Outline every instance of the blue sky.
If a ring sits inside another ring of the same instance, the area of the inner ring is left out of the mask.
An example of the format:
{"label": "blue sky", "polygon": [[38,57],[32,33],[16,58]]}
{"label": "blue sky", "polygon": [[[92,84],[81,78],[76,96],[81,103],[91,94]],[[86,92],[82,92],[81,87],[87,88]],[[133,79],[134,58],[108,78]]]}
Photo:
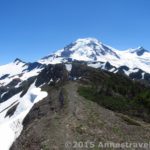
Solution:
{"label": "blue sky", "polygon": [[0,0],[0,64],[4,64],[13,61],[17,56],[25,61],[34,61],[58,49],[63,48],[67,44],[79,38],[89,37],[93,37],[97,38],[104,43],[118,49],[126,49],[128,48],[142,46],[150,50],[150,4],[150,0]]}

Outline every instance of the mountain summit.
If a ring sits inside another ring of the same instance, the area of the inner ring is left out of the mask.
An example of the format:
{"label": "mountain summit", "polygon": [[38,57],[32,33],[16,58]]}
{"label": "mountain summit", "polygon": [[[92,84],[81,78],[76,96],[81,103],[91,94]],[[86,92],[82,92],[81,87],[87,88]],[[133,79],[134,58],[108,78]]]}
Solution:
{"label": "mountain summit", "polygon": [[53,63],[65,61],[71,60],[88,61],[102,61],[104,58],[105,60],[110,58],[115,59],[119,59],[119,57],[116,53],[115,51],[114,51],[109,47],[105,45],[96,39],[94,38],[85,38],[83,39],[79,39],[74,42],[73,42],[62,49],[57,51],[57,52],[52,55],[51,55],[40,60],[41,63]]}
{"label": "mountain summit", "polygon": [[131,49],[130,51],[131,53],[135,53],[139,56],[141,56],[145,53],[150,53],[149,51],[144,48],[140,46],[141,47],[139,47],[135,49]]}

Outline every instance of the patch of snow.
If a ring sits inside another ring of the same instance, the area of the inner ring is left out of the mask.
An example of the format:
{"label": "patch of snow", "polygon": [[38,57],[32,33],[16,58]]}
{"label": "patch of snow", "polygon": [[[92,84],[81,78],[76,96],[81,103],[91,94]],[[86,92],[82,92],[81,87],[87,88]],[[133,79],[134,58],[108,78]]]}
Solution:
{"label": "patch of snow", "polygon": [[10,63],[6,65],[0,66],[0,77],[1,77],[6,74],[10,74],[8,75],[10,76],[16,75],[22,73],[24,69],[27,69],[27,65],[26,67],[25,63],[21,62],[20,63],[16,63],[12,62],[13,63]]}
{"label": "patch of snow", "polygon": [[143,71],[142,75],[142,79],[144,79],[145,73]]}
{"label": "patch of snow", "polygon": [[51,80],[47,83],[49,84],[54,81],[53,80],[51,77]]}
{"label": "patch of snow", "polygon": [[2,95],[1,93],[1,98],[3,98],[3,97],[7,92],[8,94],[8,90],[6,93],[5,91]]}
{"label": "patch of snow", "polygon": [[132,69],[127,70],[129,71],[124,70],[125,73],[128,77],[131,73],[135,73],[139,71],[139,69],[134,69],[136,68]]}
{"label": "patch of snow", "polygon": [[66,70],[70,72],[72,69],[72,64],[65,64],[66,68]]}
{"label": "patch of snow", "polygon": [[99,68],[103,65],[99,62],[95,63],[89,63],[88,66],[91,67],[95,68]]}
{"label": "patch of snow", "polygon": [[117,69],[113,68],[108,71],[113,72]]}
{"label": "patch of snow", "polygon": [[[33,83],[28,90],[28,91],[24,96],[20,98],[20,94],[22,93],[17,94],[11,98],[0,105],[0,110],[4,112],[0,113],[0,142],[0,150],[9,150],[10,147],[15,140],[20,134],[23,128],[23,127],[22,123],[25,117],[29,112],[33,106],[34,104],[38,102],[44,98],[48,95],[47,92],[41,91],[41,89],[36,87]],[[14,112],[13,116],[9,117],[7,115],[6,119],[5,116],[7,112],[10,108],[7,109],[12,103],[16,101],[17,99],[19,103],[17,107],[15,112]]]}
{"label": "patch of snow", "polygon": [[3,123],[5,124],[1,124],[0,127],[0,149],[3,150],[9,150],[9,148],[11,147],[13,140],[14,142],[15,136],[15,135],[13,131],[10,127],[9,123]]}
{"label": "patch of snow", "polygon": [[31,77],[36,76],[37,76],[42,69],[43,68],[39,69],[36,69],[32,70],[29,72],[24,73],[20,78],[20,79],[24,81],[25,80],[26,80]]}

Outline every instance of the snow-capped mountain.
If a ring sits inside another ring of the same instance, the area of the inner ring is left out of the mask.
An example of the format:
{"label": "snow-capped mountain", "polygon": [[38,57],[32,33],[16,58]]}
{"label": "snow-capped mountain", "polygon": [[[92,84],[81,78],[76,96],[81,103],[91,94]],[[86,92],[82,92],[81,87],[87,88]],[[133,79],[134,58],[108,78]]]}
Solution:
{"label": "snow-capped mountain", "polygon": [[18,80],[23,81],[29,78],[30,77],[38,75],[38,74],[44,66],[41,64],[37,62],[31,63],[26,63],[21,60],[17,58],[16,60],[15,60],[11,63],[1,66],[0,67],[0,86],[4,86],[8,85],[8,84],[16,79],[20,79]]}
{"label": "snow-capped mountain", "polygon": [[[110,72],[124,74],[128,76],[132,79],[142,80],[150,81],[150,52],[142,47],[121,51],[106,45],[94,38],[86,38],[84,39],[79,39],[73,42],[62,49],[57,51],[53,54],[47,56],[43,58],[36,62],[31,63],[27,63],[17,58],[17,59],[10,63],[2,66],[0,66],[0,132],[2,133],[7,130],[6,137],[3,137],[1,133],[0,138],[2,144],[0,144],[0,149],[8,150],[14,140],[18,137],[22,130],[22,122],[24,118],[28,113],[34,104],[40,100],[47,96],[47,93],[41,91],[41,87],[46,84],[48,85],[57,83],[65,78],[73,80],[80,78],[84,71],[83,67],[78,73],[74,67],[72,71],[72,64],[77,61],[82,64],[95,68],[106,70]],[[11,134],[10,139],[6,139],[8,134]],[[3,143],[5,143],[6,147],[3,147]]]}
{"label": "snow-capped mountain", "polygon": [[134,53],[139,56],[141,56],[145,54],[146,53],[150,53],[150,52],[142,47],[139,47],[135,49],[129,49],[130,54],[131,53]]}
{"label": "snow-capped mountain", "polygon": [[38,75],[40,71],[44,68],[45,65],[51,64],[66,63],[70,63],[73,61],[83,61],[87,63],[87,65],[95,68],[99,68],[110,71],[111,72],[117,73],[117,72],[125,74],[133,77],[133,75],[129,74],[138,74],[138,78],[134,75],[135,80],[136,79],[146,79],[150,80],[149,78],[150,68],[150,52],[142,47],[140,47],[133,49],[129,49],[122,51],[116,49],[104,44],[96,39],[94,38],[86,38],[84,39],[79,39],[74,42],[73,42],[62,49],[57,51],[53,54],[47,56],[34,63],[27,63],[17,58],[15,61],[6,65],[0,66],[0,84],[1,86],[12,85],[16,87],[17,87],[25,80],[26,80],[31,77],[36,76]]}
{"label": "snow-capped mountain", "polygon": [[91,38],[88,38],[84,39],[79,39],[62,49],[57,51],[57,52],[52,55],[45,57],[38,62],[46,64],[53,63],[57,63],[71,61],[75,60],[84,61],[107,61],[111,59],[117,60],[120,59],[116,52],[112,50],[112,49],[98,41],[97,39]]}
{"label": "snow-capped mountain", "polygon": [[100,42],[96,39],[92,38],[86,38],[84,39],[79,39],[74,42],[70,44],[64,48],[55,52],[55,53],[41,59],[41,60],[38,61],[43,64],[53,64],[71,61],[76,60],[80,61],[93,62],[108,62],[112,65],[118,68],[118,67],[125,66],[129,67],[131,69],[138,68],[146,72],[150,73],[150,66],[149,68],[150,62],[150,52],[142,47],[141,47],[134,49],[130,49],[122,51],[116,49],[106,45]]}

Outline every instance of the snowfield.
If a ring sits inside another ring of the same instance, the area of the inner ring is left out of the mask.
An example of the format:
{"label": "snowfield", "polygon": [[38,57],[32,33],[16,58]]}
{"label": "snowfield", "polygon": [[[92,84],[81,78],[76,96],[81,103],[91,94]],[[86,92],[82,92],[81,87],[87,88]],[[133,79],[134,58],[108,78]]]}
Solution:
{"label": "snowfield", "polygon": [[[9,150],[9,149],[17,137],[20,135],[23,128],[22,122],[33,106],[34,104],[38,102],[44,98],[48,95],[47,92],[41,91],[41,89],[36,87],[33,83],[28,90],[28,91],[21,99],[20,94],[22,93],[17,94],[8,100],[4,102],[0,105],[0,144],[0,150]],[[5,117],[7,113],[8,110],[13,107],[13,106],[18,103],[18,105],[13,115],[10,118],[9,116]]]}

